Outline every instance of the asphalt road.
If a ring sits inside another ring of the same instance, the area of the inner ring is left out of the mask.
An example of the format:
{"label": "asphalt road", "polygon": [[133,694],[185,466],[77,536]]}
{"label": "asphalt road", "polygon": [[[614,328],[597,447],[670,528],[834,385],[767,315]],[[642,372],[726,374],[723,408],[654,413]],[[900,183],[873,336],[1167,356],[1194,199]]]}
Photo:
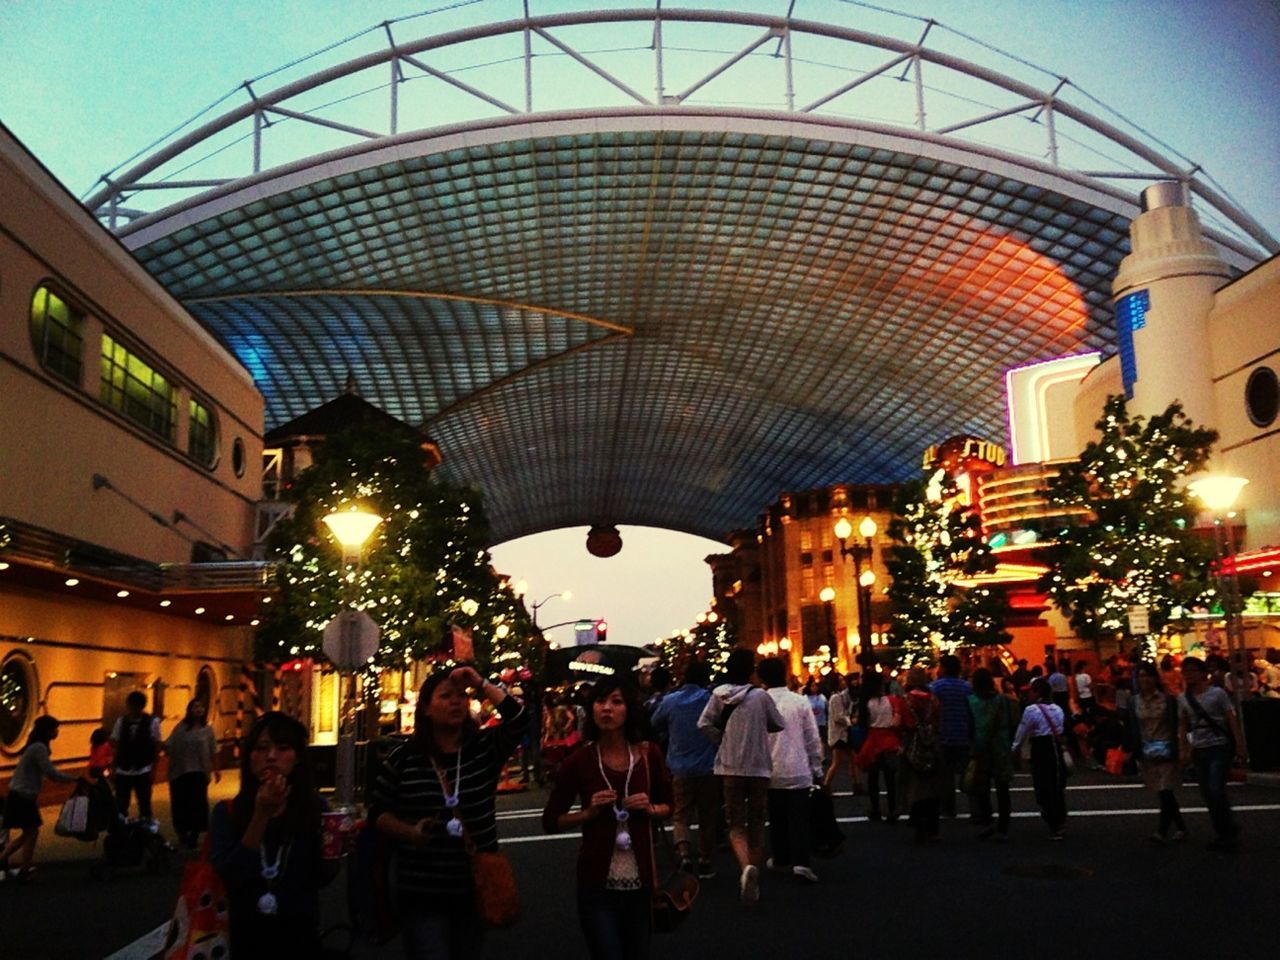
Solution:
{"label": "asphalt road", "polygon": [[[1052,844],[1036,815],[1028,777],[1015,782],[1012,842],[1001,845],[981,841],[963,818],[943,823],[943,842],[917,846],[907,826],[865,822],[862,798],[837,795],[836,808],[848,841],[840,857],[814,863],[822,882],[811,886],[788,876],[765,875],[760,905],[748,909],[737,901],[736,871],[727,848],[717,854],[718,877],[705,882],[691,919],[676,934],[655,938],[656,958],[784,958],[870,960],[1022,956],[1071,960],[1118,955],[1211,958],[1275,957],[1274,910],[1280,883],[1280,786],[1263,782],[1233,787],[1230,793],[1245,831],[1242,850],[1226,856],[1204,849],[1212,834],[1194,785],[1180,791],[1192,836],[1184,843],[1161,847],[1147,840],[1156,825],[1155,799],[1134,780],[1092,773],[1076,777],[1069,790],[1068,838]],[[88,875],[96,848],[61,839],[48,844],[37,884],[0,886],[0,957],[4,960],[102,960],[162,925],[173,908],[179,865],[160,875],[130,871],[103,882]],[[538,817],[545,794],[539,791],[499,798],[500,829],[521,885],[525,917],[517,927],[487,936],[485,958],[584,958],[573,899],[576,836],[543,836]],[[352,952],[356,959],[403,956],[395,943],[378,949],[361,944]],[[343,916],[341,883],[326,892],[326,915],[338,920]]]}

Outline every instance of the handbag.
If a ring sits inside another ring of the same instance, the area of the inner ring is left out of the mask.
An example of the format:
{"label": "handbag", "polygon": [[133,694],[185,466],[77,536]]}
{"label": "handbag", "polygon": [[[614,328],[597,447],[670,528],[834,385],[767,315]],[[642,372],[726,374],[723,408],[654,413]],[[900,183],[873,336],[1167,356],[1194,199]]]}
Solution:
{"label": "handbag", "polygon": [[[700,883],[696,875],[680,869],[674,846],[665,829],[656,820],[653,824],[653,832],[660,835],[661,840],[655,847],[663,847],[668,863],[653,891],[652,904],[652,924],[655,932],[668,933],[678,928],[687,918],[700,890]],[[654,854],[655,873],[659,872],[656,848]]]}
{"label": "handbag", "polygon": [[1036,704],[1049,727],[1053,735],[1055,746],[1059,754],[1061,768],[1064,776],[1070,777],[1075,771],[1075,762],[1060,733],[1056,730],[1050,717],[1042,704]]}
{"label": "handbag", "polygon": [[[161,947],[151,960],[187,960],[230,955],[230,926],[228,894],[224,883],[209,859],[210,836],[206,834],[199,859],[189,862],[184,868],[179,887],[178,899]],[[230,801],[223,801],[226,812],[230,815]]]}
{"label": "handbag", "polygon": [[80,791],[70,797],[63,803],[55,828],[55,833],[60,836],[75,836],[85,833],[88,827],[89,807],[89,797]]}
{"label": "handbag", "polygon": [[1168,740],[1149,740],[1142,743],[1142,757],[1147,760],[1165,761],[1174,759],[1173,743]]}
{"label": "handbag", "polygon": [[468,841],[470,863],[477,914],[484,925],[490,928],[504,928],[513,925],[520,919],[521,911],[518,889],[511,864],[506,854],[498,850],[488,851],[475,850]]}

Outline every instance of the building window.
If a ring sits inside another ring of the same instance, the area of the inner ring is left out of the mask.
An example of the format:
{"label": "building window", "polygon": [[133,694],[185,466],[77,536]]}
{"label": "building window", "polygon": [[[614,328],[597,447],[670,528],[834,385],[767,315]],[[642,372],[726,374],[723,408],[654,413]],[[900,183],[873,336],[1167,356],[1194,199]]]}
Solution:
{"label": "building window", "polygon": [[192,398],[189,403],[188,456],[193,460],[206,467],[212,467],[215,460],[217,449],[217,434],[215,416],[211,409],[199,400]]}
{"label": "building window", "polygon": [[12,755],[23,748],[34,715],[36,704],[36,686],[32,662],[23,654],[11,654],[0,666],[0,749]]}
{"label": "building window", "polygon": [[232,465],[234,474],[238,478],[243,477],[246,467],[246,457],[244,444],[241,438],[236,438],[233,443],[232,448]]}
{"label": "building window", "polygon": [[103,403],[137,424],[173,443],[176,421],[176,391],[171,383],[138,355],[130,351],[108,334],[103,334],[102,343],[100,397]]}
{"label": "building window", "polygon": [[35,292],[31,305],[30,328],[32,340],[37,358],[46,370],[76,385],[80,385],[82,370],[82,345],[84,315],[46,287],[41,285]]}
{"label": "building window", "polygon": [[811,552],[803,552],[801,555],[801,564],[806,567],[812,565],[813,560],[813,556]]}
{"label": "building window", "polygon": [[1252,371],[1246,383],[1245,394],[1247,413],[1252,423],[1258,427],[1266,427],[1271,425],[1280,413],[1280,384],[1275,371],[1268,367],[1263,366]]}

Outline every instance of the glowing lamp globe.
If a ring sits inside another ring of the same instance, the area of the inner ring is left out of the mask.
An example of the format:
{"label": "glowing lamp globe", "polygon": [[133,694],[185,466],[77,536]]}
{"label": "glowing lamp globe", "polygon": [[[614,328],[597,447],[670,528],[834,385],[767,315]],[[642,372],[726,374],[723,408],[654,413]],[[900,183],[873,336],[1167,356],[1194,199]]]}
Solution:
{"label": "glowing lamp globe", "polygon": [[860,523],[859,528],[859,535],[865,539],[871,539],[876,535],[878,528],[876,523],[870,516],[866,516]]}
{"label": "glowing lamp globe", "polygon": [[852,534],[853,530],[852,525],[846,517],[840,517],[834,525],[834,533],[838,540],[843,541],[847,540]]}
{"label": "glowing lamp globe", "polygon": [[859,577],[859,583],[863,588],[871,587],[876,581],[876,575],[874,571],[870,570],[864,570]]}
{"label": "glowing lamp globe", "polygon": [[1250,482],[1246,479],[1232,476],[1209,475],[1190,482],[1187,488],[1213,513],[1225,513],[1231,510],[1244,487]]}
{"label": "glowing lamp globe", "polygon": [[353,508],[349,510],[335,511],[325,516],[323,520],[334,538],[342,546],[345,554],[358,554],[368,539],[383,521],[380,516],[357,508]]}
{"label": "glowing lamp globe", "polygon": [[836,593],[834,589],[830,587],[825,587],[820,591],[819,598],[823,603],[830,603],[835,599]]}

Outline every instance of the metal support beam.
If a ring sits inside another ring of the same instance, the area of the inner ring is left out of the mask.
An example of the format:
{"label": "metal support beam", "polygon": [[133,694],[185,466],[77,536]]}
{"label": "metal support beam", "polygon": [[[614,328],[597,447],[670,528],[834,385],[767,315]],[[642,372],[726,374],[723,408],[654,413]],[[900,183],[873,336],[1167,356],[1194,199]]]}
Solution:
{"label": "metal support beam", "polygon": [[369,139],[381,139],[382,134],[345,124],[335,121],[274,105],[265,107],[263,111],[351,134]]}
{"label": "metal support beam", "polygon": [[1001,110],[935,130],[932,132],[939,135],[944,135],[1022,112],[1040,105],[1033,101],[1020,104]]}
{"label": "metal support beam", "polygon": [[770,27],[763,36],[713,70],[700,80],[675,97],[677,102],[682,102],[699,89],[740,61],[773,38],[782,34],[781,28]]}
{"label": "metal support beam", "polygon": [[430,76],[443,81],[504,111],[514,115],[521,114],[520,110],[495,97],[491,96],[483,91],[427,64],[413,56],[403,55],[399,59],[412,65]]}
{"label": "metal support beam", "polygon": [[562,51],[573,59],[640,103],[644,105],[653,106],[652,102],[625,83],[546,31],[536,27],[535,32],[546,41]]}
{"label": "metal support beam", "polygon": [[860,76],[805,106],[798,111],[804,113],[811,112],[863,84],[881,75],[907,60],[911,59],[912,54],[904,53],[890,60],[881,66]]}

